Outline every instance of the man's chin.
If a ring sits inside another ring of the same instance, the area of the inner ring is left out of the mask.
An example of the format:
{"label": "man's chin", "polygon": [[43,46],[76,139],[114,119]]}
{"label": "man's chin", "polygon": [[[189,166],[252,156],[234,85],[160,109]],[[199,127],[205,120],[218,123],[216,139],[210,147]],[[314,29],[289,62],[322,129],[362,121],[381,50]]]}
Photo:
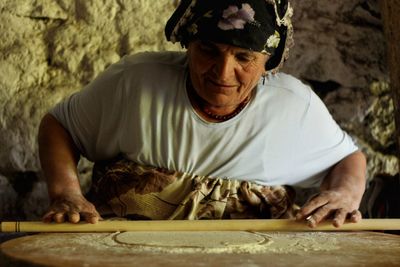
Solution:
{"label": "man's chin", "polygon": [[232,100],[228,97],[224,95],[224,96],[213,97],[209,97],[205,99],[208,105],[216,107],[228,107],[230,105],[231,101]]}

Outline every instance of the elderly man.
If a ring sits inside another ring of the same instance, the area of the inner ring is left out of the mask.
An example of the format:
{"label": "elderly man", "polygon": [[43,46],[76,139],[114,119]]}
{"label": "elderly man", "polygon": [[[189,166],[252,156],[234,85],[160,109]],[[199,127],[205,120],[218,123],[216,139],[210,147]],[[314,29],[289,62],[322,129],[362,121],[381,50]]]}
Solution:
{"label": "elderly man", "polygon": [[[62,222],[66,220],[76,223],[82,219],[94,223],[102,217],[117,216],[132,219],[209,219],[232,218],[308,218],[311,228],[329,217],[337,228],[348,218],[354,223],[362,219],[358,209],[365,187],[365,158],[349,137],[335,122],[321,101],[310,88],[291,76],[278,72],[292,43],[291,6],[287,1],[263,0],[183,0],[167,23],[166,30],[167,39],[187,47],[187,52],[151,52],[128,56],[110,67],[85,88],[57,105],[42,120],[39,135],[40,157],[52,204],[43,218],[47,221]],[[89,195],[85,197],[80,189],[76,165],[82,155],[95,162],[92,187]],[[299,209],[295,208],[292,186],[319,187],[321,191]]]}

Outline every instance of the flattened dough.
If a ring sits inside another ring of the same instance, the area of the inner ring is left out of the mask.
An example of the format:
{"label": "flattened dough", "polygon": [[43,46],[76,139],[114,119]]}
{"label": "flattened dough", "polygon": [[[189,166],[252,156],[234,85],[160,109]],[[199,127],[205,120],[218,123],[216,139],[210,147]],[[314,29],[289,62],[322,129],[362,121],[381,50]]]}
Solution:
{"label": "flattened dough", "polygon": [[267,241],[265,237],[254,233],[241,231],[240,232],[236,231],[210,231],[204,232],[198,231],[177,231],[175,232],[171,231],[165,232],[124,232],[115,236],[115,241],[121,244],[159,247],[198,248],[216,248],[245,246],[261,244]]}
{"label": "flattened dough", "polygon": [[128,245],[117,243],[114,238],[121,233],[45,233],[26,236],[7,241],[1,244],[1,254],[12,263],[6,264],[0,261],[0,266],[26,266],[20,261],[36,266],[46,266],[61,267],[70,266],[111,267],[151,266],[158,267],[181,267],[228,266],[243,266],[262,267],[272,265],[276,267],[299,266],[321,266],[326,267],[349,266],[363,266],[367,267],[386,266],[399,266],[400,258],[400,236],[373,232],[363,231],[361,232],[256,232],[257,236],[265,236],[268,243],[257,244],[227,248],[183,248]]}

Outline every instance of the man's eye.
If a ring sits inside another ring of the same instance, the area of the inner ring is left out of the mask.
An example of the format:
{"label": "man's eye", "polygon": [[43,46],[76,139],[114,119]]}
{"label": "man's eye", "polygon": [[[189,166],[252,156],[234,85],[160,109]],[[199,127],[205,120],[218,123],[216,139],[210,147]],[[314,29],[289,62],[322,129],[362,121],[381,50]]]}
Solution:
{"label": "man's eye", "polygon": [[236,54],[236,59],[241,62],[249,62],[253,59],[252,57],[248,55],[238,54],[237,56]]}
{"label": "man's eye", "polygon": [[214,48],[208,45],[204,44],[200,44],[199,47],[200,50],[205,53],[214,55],[218,53],[218,51]]}
{"label": "man's eye", "polygon": [[214,50],[211,48],[211,47],[203,45],[200,45],[200,49],[203,51],[209,52],[210,50],[210,52]]}

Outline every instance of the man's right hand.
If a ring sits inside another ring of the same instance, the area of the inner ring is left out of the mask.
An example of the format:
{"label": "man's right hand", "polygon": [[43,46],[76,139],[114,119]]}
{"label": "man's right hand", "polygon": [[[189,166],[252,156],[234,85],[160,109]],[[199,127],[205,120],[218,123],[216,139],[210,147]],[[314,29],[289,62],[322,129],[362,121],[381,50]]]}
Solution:
{"label": "man's right hand", "polygon": [[94,205],[87,200],[81,193],[71,193],[55,198],[52,202],[47,213],[42,217],[43,221],[48,223],[53,221],[57,223],[61,223],[67,221],[73,223],[77,223],[83,219],[89,223],[96,223],[100,220],[102,220]]}
{"label": "man's right hand", "polygon": [[82,194],[78,177],[77,165],[81,154],[69,133],[57,119],[50,114],[46,114],[43,118],[40,125],[38,138],[39,144],[39,153],[42,170],[47,183],[51,204],[47,212],[42,218],[44,222],[53,222],[60,223],[67,221],[73,223],[77,223],[82,220],[91,223],[96,223],[101,218],[94,205],[87,200]]}

